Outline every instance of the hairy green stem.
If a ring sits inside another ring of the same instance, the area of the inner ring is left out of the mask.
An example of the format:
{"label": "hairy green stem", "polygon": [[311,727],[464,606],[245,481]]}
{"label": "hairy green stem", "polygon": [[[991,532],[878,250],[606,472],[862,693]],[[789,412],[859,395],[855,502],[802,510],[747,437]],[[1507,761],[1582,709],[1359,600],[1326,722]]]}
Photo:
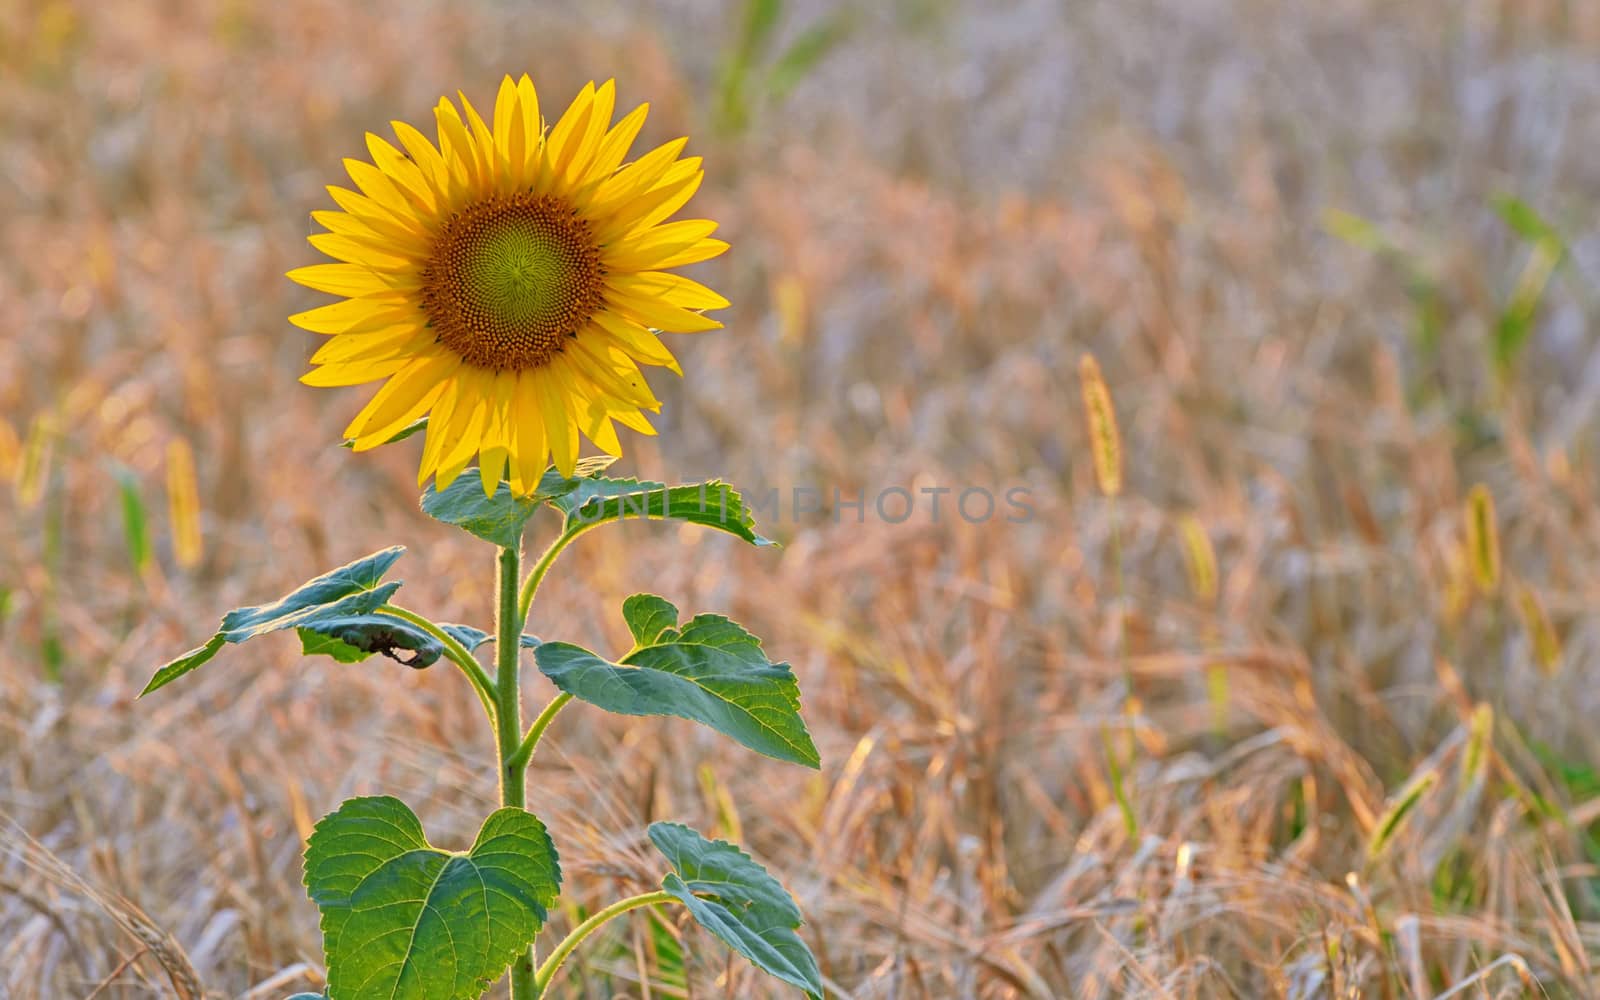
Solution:
{"label": "hairy green stem", "polygon": [[542,990],[548,987],[549,983],[569,955],[600,926],[615,917],[634,909],[659,904],[680,902],[676,896],[664,891],[656,891],[627,898],[613,903],[598,911],[573,929],[551,953],[538,970],[536,978],[536,990]]}
{"label": "hairy green stem", "polygon": [[[520,574],[520,545],[500,549],[497,590],[496,649],[496,725],[501,803],[507,807],[525,808],[525,784],[526,760],[516,760],[522,734],[519,685],[520,639],[524,618],[518,599],[518,585]],[[531,944],[526,953],[518,956],[511,967],[512,1000],[537,1000],[541,993],[535,977],[536,952]]]}
{"label": "hairy green stem", "polygon": [[491,721],[496,720],[496,696],[493,682],[474,656],[463,645],[433,622],[421,615],[399,606],[385,603],[378,610],[411,623],[426,632],[442,644],[447,658],[458,667],[472,684]]}
{"label": "hairy green stem", "polygon": [[536,562],[521,590],[519,605],[520,613],[525,621],[540,584],[558,556],[565,547],[581,535],[602,522],[592,522],[565,526],[560,536],[555,539]]}
{"label": "hairy green stem", "polygon": [[571,694],[563,692],[551,701],[533,722],[521,744],[511,758],[512,762],[522,766],[526,766],[545,731],[562,708],[574,698]]}

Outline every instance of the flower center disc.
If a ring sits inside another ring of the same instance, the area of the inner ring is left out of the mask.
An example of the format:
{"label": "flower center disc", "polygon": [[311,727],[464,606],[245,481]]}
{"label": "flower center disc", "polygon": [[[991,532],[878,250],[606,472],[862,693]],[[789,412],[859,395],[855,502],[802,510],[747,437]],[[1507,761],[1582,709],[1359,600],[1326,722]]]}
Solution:
{"label": "flower center disc", "polygon": [[473,366],[494,370],[519,370],[541,366],[562,348],[565,337],[575,334],[601,305],[604,284],[600,258],[587,223],[559,198],[521,194],[487,199],[458,212],[444,225],[422,274],[422,305],[440,342]]}

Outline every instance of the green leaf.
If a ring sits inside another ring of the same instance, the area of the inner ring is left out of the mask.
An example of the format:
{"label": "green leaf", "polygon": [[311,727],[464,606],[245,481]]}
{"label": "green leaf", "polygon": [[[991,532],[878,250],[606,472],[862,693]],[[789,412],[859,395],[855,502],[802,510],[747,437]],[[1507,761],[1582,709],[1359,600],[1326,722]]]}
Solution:
{"label": "green leaf", "polygon": [[764,971],[821,999],[823,992],[820,971],[808,947],[794,931],[803,921],[799,908],[782,885],[738,847],[727,842],[709,840],[682,824],[656,823],[649,826],[648,835],[675,870],[663,878],[663,889],[681,900],[698,923]]}
{"label": "green leaf", "polygon": [[538,818],[511,806],[489,815],[468,853],[452,853],[430,846],[415,815],[398,798],[353,798],[318,823],[305,852],[305,882],[309,896],[321,912],[331,1000],[360,1000],[375,996],[396,1000],[477,1000],[533,940],[559,891],[561,874],[555,849]]}
{"label": "green leaf", "polygon": [[326,655],[341,663],[355,663],[366,659],[370,653],[330,635],[325,635],[302,627],[296,631],[302,642],[302,656]]}
{"label": "green leaf", "polygon": [[548,501],[567,516],[568,530],[577,525],[591,525],[613,520],[648,519],[676,520],[719,529],[759,546],[776,544],[755,532],[753,516],[739,492],[721,481],[666,487],[662,483],[594,478],[581,483],[572,492]]}
{"label": "green leaf", "polygon": [[675,631],[662,616],[670,604],[651,595],[637,595],[631,601],[635,614],[628,621],[635,635],[662,626],[653,643],[639,647],[617,664],[571,643],[545,642],[535,652],[538,668],[563,691],[606,710],[624,715],[680,717],[705,724],[755,751],[774,758],[818,769],[821,760],[801,717],[798,685],[788,664],[768,661],[758,640],[733,621],[718,615],[699,615]]}
{"label": "green leaf", "polygon": [[189,651],[160,668],[141,693],[142,697],[207,663],[226,643],[238,643],[279,630],[314,626],[320,621],[370,614],[387,602],[401,584],[397,581],[381,583],[381,578],[405,550],[397,545],[372,554],[311,580],[277,601],[267,605],[235,609],[224,616],[217,632],[206,644]]}
{"label": "green leaf", "polygon": [[490,633],[472,626],[452,623],[441,623],[439,628],[456,640],[471,653],[486,642],[490,641],[494,638]]}
{"label": "green leaf", "polygon": [[678,617],[678,608],[663,598],[649,594],[635,594],[624,600],[623,613],[635,642],[639,646],[654,644],[667,632],[676,628]]}
{"label": "green leaf", "polygon": [[206,663],[219,651],[226,641],[222,634],[215,635],[203,645],[190,650],[160,668],[141,693],[141,697],[163,686]]}
{"label": "green leaf", "polygon": [[420,499],[423,512],[439,521],[459,527],[500,547],[510,547],[518,544],[525,525],[540,506],[534,499],[516,497],[507,483],[502,480],[493,496],[486,496],[477,475],[465,474],[459,476],[441,493],[431,482]]}
{"label": "green leaf", "polygon": [[[438,626],[470,652],[474,651],[486,643],[494,641],[494,636],[482,630],[468,625],[445,623]],[[525,633],[520,636],[519,647],[527,649],[533,649],[538,647],[540,640],[535,636]]]}
{"label": "green leaf", "polygon": [[432,665],[443,655],[443,644],[424,630],[404,620],[386,614],[370,614],[321,619],[298,629],[305,655],[324,654],[346,663],[356,662],[374,653],[381,654],[405,666],[422,669]]}
{"label": "green leaf", "polygon": [[219,632],[228,642],[237,643],[275,631],[308,624],[316,619],[368,613],[380,607],[400,586],[399,582],[380,583],[382,577],[404,552],[404,547],[395,546],[380,551],[315,578],[279,600],[267,605],[235,609],[224,616]]}
{"label": "green leaf", "polygon": [[[425,430],[428,424],[428,417],[424,416],[415,421],[398,431],[383,443],[390,444],[401,441]],[[354,449],[355,439],[347,439],[341,443],[343,448]]]}
{"label": "green leaf", "polygon": [[527,496],[516,496],[508,483],[502,480],[493,496],[485,496],[479,477],[468,472],[458,477],[442,492],[430,483],[420,498],[422,511],[438,521],[459,527],[502,548],[518,544],[527,522],[544,502],[572,493],[589,477],[597,475],[616,460],[610,456],[579,460],[574,478],[562,477],[554,467],[547,470],[533,493]]}

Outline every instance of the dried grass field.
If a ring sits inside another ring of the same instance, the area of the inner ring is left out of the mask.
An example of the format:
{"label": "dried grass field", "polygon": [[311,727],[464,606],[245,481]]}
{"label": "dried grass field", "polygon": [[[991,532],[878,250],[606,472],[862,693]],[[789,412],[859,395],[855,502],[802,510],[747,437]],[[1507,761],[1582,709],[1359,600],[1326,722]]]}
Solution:
{"label": "dried grass field", "polygon": [[[1600,4],[1579,0],[853,0],[447,3],[424,0],[0,0],[0,917],[0,997],[16,1000],[206,996],[275,1000],[323,982],[317,915],[302,890],[300,854],[313,822],[349,794],[402,794],[440,843],[463,844],[496,801],[491,749],[471,690],[446,670],[302,660],[292,636],[236,648],[185,684],[134,700],[155,666],[205,637],[225,609],[270,599],[321,570],[400,541],[408,604],[458,622],[489,617],[493,563],[483,548],[418,513],[415,441],[353,456],[336,442],[365,392],[300,386],[315,339],[284,319],[324,300],[283,277],[318,257],[304,240],[365,131],[423,119],[442,93],[490,103],[502,72],[529,72],[554,104],[592,78],[617,77],[620,106],[652,102],[644,143],[687,134],[708,175],[696,204],[734,248],[694,271],[730,297],[726,331],[673,339],[686,377],[656,372],[661,436],[628,440],[628,473],[685,483],[717,475],[778,503],[759,517],[783,548],[754,550],[697,529],[633,523],[575,545],[529,627],[603,649],[621,635],[616,602],[641,589],[736,616],[795,666],[824,767],[814,775],[754,756],[691,725],[569,708],[532,766],[529,801],[562,845],[569,892],[553,917],[558,935],[595,901],[655,886],[642,828],[667,817],[741,840],[795,891],[829,989],[842,998],[1467,998],[1600,996]],[[636,915],[580,953],[559,997],[788,997],[692,926]],[[1122,430],[1125,486],[1114,502],[1097,491],[1078,379],[1084,352],[1099,358]],[[954,502],[967,489],[1026,496],[1029,516],[958,517]],[[1494,504],[1475,527],[1467,496],[1481,482]],[[769,36],[744,27],[762,9],[777,13]],[[550,692],[532,673],[530,708]]]}

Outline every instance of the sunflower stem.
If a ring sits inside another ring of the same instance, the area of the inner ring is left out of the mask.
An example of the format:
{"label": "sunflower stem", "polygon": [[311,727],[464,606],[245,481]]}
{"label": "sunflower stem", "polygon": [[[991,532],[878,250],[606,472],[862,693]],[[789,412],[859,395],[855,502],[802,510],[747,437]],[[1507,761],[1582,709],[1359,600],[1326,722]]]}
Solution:
{"label": "sunflower stem", "polygon": [[564,692],[553,699],[533,722],[523,740],[511,759],[512,762],[525,766],[530,759],[543,734],[559,711],[574,698],[571,694]]}
{"label": "sunflower stem", "polygon": [[[518,598],[520,571],[520,545],[500,549],[497,590],[496,693],[496,725],[501,801],[505,807],[525,808],[526,757],[518,753],[522,735],[519,685],[520,637],[525,616]],[[537,1000],[541,992],[535,977],[536,952],[531,944],[528,951],[516,959],[511,970],[512,1000]]]}
{"label": "sunflower stem", "polygon": [[536,979],[536,988],[541,990],[548,987],[550,981],[570,954],[588,937],[601,926],[612,919],[634,909],[654,905],[681,902],[678,898],[665,891],[656,891],[627,898],[613,903],[598,911],[573,929],[554,950],[538,971]]}
{"label": "sunflower stem", "polygon": [[541,582],[559,555],[565,547],[581,535],[596,526],[599,522],[567,524],[561,533],[540,556],[522,587],[518,606],[523,619],[526,619]]}

